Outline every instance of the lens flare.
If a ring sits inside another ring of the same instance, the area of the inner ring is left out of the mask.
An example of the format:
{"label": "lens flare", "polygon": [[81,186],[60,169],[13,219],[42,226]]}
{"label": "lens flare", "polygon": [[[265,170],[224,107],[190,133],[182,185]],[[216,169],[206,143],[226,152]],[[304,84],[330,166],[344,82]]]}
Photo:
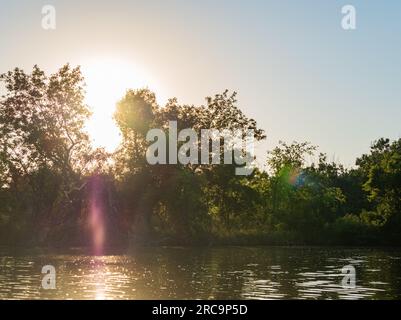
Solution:
{"label": "lens flare", "polygon": [[300,187],[304,185],[305,185],[306,179],[306,175],[302,170],[302,169],[290,166],[285,166],[282,170],[280,174],[282,181],[284,181],[289,184],[295,187]]}
{"label": "lens flare", "polygon": [[92,242],[94,254],[99,255],[103,253],[104,244],[105,240],[105,224],[104,207],[102,199],[103,184],[101,178],[97,176],[94,176],[90,184],[90,197],[89,224],[92,236]]}

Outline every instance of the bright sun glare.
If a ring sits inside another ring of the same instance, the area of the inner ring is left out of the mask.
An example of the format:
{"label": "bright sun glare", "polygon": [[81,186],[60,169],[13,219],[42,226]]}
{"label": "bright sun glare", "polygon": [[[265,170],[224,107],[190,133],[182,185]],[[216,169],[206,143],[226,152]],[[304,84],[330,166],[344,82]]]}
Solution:
{"label": "bright sun glare", "polygon": [[86,88],[86,102],[89,106],[93,114],[87,124],[87,129],[90,136],[95,147],[103,147],[108,151],[114,151],[118,146],[121,140],[119,131],[113,119],[116,104],[123,96],[127,89],[136,89],[146,87],[155,92],[159,100],[161,94],[160,90],[153,80],[140,68],[134,64],[118,60],[104,59],[82,64],[82,72],[85,78]]}

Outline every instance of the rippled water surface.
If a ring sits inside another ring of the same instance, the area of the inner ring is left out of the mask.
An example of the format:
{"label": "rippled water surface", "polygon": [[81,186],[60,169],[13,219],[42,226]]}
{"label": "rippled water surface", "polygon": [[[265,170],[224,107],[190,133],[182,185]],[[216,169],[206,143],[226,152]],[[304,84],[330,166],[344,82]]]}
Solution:
{"label": "rippled water surface", "polygon": [[[7,299],[401,299],[401,249],[359,249],[300,247],[227,247],[210,248],[152,247],[132,250],[123,254],[102,256],[90,256],[77,252],[66,254],[47,254],[37,250],[29,254],[0,249],[0,299]],[[41,270],[44,265],[53,265],[56,269],[56,290],[44,290],[41,286],[42,277]],[[340,270],[347,265],[355,266],[356,273],[356,286],[352,288],[342,286],[343,275]]]}

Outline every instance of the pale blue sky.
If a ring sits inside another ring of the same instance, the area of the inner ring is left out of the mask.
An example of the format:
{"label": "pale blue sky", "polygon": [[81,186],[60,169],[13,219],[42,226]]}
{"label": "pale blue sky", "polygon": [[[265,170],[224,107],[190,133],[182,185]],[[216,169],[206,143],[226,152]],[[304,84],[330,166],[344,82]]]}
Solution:
{"label": "pale blue sky", "polygon": [[[205,1],[164,0],[156,1],[71,1],[0,0],[0,73],[19,65],[28,70],[36,63],[49,72],[65,63],[80,64],[100,57],[131,61],[158,83],[165,97],[177,96],[180,102],[198,104],[203,103],[203,97],[228,89],[239,91],[239,106],[263,128],[267,131],[267,142],[259,147],[258,154],[264,156],[266,150],[281,140],[311,141],[331,158],[351,166],[356,156],[368,151],[371,141],[380,137],[399,138],[401,133],[401,1],[357,1],[353,0],[341,1],[266,1],[225,0]],[[41,7],[46,4],[53,4],[57,11],[57,30],[47,32],[41,28]],[[345,31],[341,28],[341,7],[346,4],[355,5],[357,12],[357,30]]]}

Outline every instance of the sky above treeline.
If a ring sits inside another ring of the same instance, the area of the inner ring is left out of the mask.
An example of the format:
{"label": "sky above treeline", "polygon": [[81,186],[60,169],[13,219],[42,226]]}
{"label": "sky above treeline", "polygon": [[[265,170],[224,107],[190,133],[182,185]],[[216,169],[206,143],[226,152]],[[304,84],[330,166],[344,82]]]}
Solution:
{"label": "sky above treeline", "polygon": [[[368,150],[372,141],[381,137],[400,138],[401,131],[401,1],[294,1],[242,1],[238,0],[200,1],[169,0],[151,1],[91,1],[54,0],[42,1],[23,0],[8,1],[0,0],[0,26],[1,30],[0,73],[5,72],[17,66],[29,71],[35,63],[48,72],[53,72],[68,61],[72,66],[81,65],[88,84],[88,102],[95,112],[88,129],[98,145],[104,144],[111,148],[119,141],[111,117],[115,103],[128,87],[146,86],[155,91],[161,105],[170,97],[177,97],[180,103],[203,104],[205,97],[228,89],[238,92],[238,105],[248,116],[256,119],[260,127],[267,131],[267,140],[258,146],[259,163],[263,163],[266,151],[276,145],[279,141],[309,141],[315,144],[333,160],[352,166],[356,157]],[[341,9],[344,4],[352,4],[356,10],[356,30],[344,30],[341,26],[342,14]],[[56,10],[56,30],[42,29],[43,5],[53,5]]]}

